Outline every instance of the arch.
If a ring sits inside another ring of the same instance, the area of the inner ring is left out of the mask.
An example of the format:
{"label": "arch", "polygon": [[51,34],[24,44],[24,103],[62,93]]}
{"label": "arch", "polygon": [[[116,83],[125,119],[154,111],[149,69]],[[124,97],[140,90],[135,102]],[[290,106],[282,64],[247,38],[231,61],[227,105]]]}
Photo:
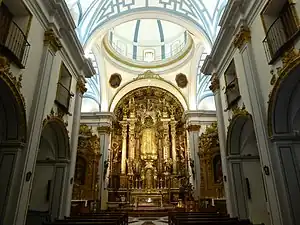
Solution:
{"label": "arch", "polygon": [[48,120],[44,122],[44,124],[41,137],[41,142],[42,144],[42,140],[47,140],[47,142],[52,144],[54,149],[54,152],[55,160],[63,159],[68,160],[70,159],[70,151],[69,138],[68,131],[65,124],[60,118],[56,117],[53,117]]}
{"label": "arch", "polygon": [[300,69],[300,55],[294,58],[293,62],[289,62],[279,76],[270,95],[270,99],[268,109],[268,127],[270,136],[284,134],[290,134],[297,133],[300,128],[299,112],[300,108],[299,102],[300,94],[300,81],[299,77]]}
{"label": "arch", "polygon": [[242,115],[240,114],[233,117],[230,124],[228,128],[227,143],[227,155],[232,156],[236,155],[237,156],[244,155],[248,155],[257,156],[258,154],[258,149],[256,148],[247,148],[249,144],[250,145],[255,144],[256,146],[256,139],[252,117],[250,114],[247,113]]}
{"label": "arch", "polygon": [[116,106],[121,99],[128,93],[133,90],[143,87],[157,87],[165,90],[171,93],[175,96],[175,97],[181,104],[184,109],[184,110],[188,110],[189,108],[186,100],[182,93],[172,84],[166,81],[161,78],[160,79],[152,78],[145,78],[143,79],[137,79],[133,81],[128,83],[119,89],[112,99],[109,106],[109,112],[113,112]]}
{"label": "arch", "polygon": [[17,79],[10,71],[10,66],[8,61],[4,57],[0,57],[0,172],[1,176],[0,189],[0,224],[5,223],[10,223],[15,214],[15,206],[17,205],[19,189],[22,179],[21,173],[22,175],[23,168],[18,166],[24,159],[27,154],[23,152],[27,136],[27,126],[25,106],[24,99],[20,91],[21,83],[21,76]]}
{"label": "arch", "polygon": [[49,115],[45,121],[44,119],[40,142],[33,182],[32,191],[29,210],[44,214],[46,211],[51,217],[53,219],[62,218],[66,195],[68,178],[67,174],[67,170],[70,158],[70,151],[68,131],[67,130],[65,124],[62,119],[53,115],[52,111],[50,117]]}
{"label": "arch", "polygon": [[[25,142],[27,137],[27,128],[26,115],[25,104],[24,99],[19,89],[20,85],[19,81],[15,81],[12,74],[9,71],[9,65],[4,65],[4,69],[2,69],[0,64],[0,120],[1,128],[5,128],[0,132],[0,144],[2,140],[3,141],[18,141]],[[2,57],[0,60],[3,60]]]}

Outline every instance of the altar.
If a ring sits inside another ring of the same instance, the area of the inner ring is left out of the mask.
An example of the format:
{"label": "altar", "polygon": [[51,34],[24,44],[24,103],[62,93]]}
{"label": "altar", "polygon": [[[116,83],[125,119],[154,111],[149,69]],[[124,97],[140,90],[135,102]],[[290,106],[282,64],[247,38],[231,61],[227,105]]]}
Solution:
{"label": "altar", "polygon": [[170,93],[162,89],[151,87],[144,87],[135,90],[120,100],[116,107],[114,112],[118,121],[113,124],[113,129],[112,133],[109,169],[110,172],[108,190],[109,190],[108,203],[121,201],[121,199],[135,209],[143,207],[154,208],[160,208],[178,202],[179,194],[179,188],[183,179],[189,177],[188,163],[187,141],[186,130],[181,120],[184,110],[180,102]]}

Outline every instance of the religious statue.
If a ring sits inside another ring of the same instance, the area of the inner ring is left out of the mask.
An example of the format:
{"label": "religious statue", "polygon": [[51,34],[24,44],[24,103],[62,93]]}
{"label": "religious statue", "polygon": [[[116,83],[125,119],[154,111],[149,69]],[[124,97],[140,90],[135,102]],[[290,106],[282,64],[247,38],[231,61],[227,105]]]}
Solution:
{"label": "religious statue", "polygon": [[156,160],[157,158],[157,148],[155,140],[155,131],[152,126],[151,128],[151,123],[153,123],[152,118],[147,117],[145,120],[146,127],[143,131],[142,129],[141,144],[141,159],[151,159]]}

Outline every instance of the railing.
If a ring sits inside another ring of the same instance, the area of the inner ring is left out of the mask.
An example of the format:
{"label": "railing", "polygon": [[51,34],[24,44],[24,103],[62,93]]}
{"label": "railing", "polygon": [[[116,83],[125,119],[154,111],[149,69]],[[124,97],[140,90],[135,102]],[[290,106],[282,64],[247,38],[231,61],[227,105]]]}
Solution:
{"label": "railing", "polygon": [[[9,55],[6,55],[13,60],[20,68],[25,68],[29,52],[30,46],[30,45],[27,40],[26,36],[16,23],[12,21],[9,26],[8,30],[2,27],[0,27],[0,51]],[[0,16],[0,20],[5,19]]]}
{"label": "railing", "polygon": [[274,62],[280,55],[282,51],[287,44],[294,39],[299,30],[298,26],[297,21],[295,18],[292,6],[289,2],[288,4],[284,6],[282,11],[278,17],[272,24],[269,29],[263,42],[264,47],[268,60],[270,64]]}
{"label": "railing", "polygon": [[[190,37],[184,33],[183,35],[186,35],[187,38],[179,43],[176,48],[173,48],[171,47],[171,51],[167,52],[164,54],[157,54],[154,50],[154,55],[153,60],[149,61],[150,63],[156,62],[170,58],[181,54],[186,50],[188,41]],[[109,43],[114,50],[121,55],[134,60],[142,62],[146,62],[144,54],[140,54],[138,53],[135,55],[130,53],[125,50],[125,51],[119,47],[118,47],[116,43],[110,40]],[[149,50],[151,50],[157,48],[161,48],[163,45],[148,46]],[[176,43],[179,40],[176,40],[172,42],[174,43],[169,44],[167,44],[171,46]],[[126,46],[133,46],[133,44],[131,43],[126,43]],[[146,48],[147,47],[143,46],[142,47]],[[142,46],[137,46],[137,47],[141,47]]]}
{"label": "railing", "polygon": [[69,106],[71,95],[70,91],[63,85],[63,84],[59,83],[57,85],[57,91],[56,98],[55,102],[62,107],[65,112],[68,113]]}

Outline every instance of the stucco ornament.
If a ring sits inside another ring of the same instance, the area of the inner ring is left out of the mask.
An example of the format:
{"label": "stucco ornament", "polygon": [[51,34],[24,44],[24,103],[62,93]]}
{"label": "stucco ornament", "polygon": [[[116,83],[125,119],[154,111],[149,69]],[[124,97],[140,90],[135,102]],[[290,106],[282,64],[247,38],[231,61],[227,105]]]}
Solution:
{"label": "stucco ornament", "polygon": [[185,88],[187,86],[188,82],[188,80],[185,74],[180,73],[178,74],[177,74],[175,79],[178,86],[178,87],[183,88]]}
{"label": "stucco ornament", "polygon": [[116,88],[120,86],[122,79],[121,75],[117,73],[113,73],[115,74],[112,74],[109,80],[110,85],[112,88]]}

